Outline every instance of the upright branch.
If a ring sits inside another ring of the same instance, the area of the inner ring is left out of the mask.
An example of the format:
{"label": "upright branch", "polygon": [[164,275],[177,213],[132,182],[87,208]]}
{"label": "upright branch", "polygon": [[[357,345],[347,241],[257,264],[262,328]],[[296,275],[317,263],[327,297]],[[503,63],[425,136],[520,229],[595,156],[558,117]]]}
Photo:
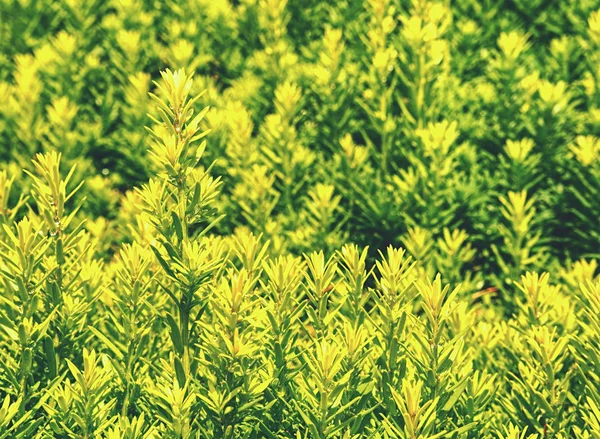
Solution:
{"label": "upright branch", "polygon": [[190,317],[193,310],[205,301],[199,294],[220,262],[212,259],[209,250],[201,238],[221,217],[214,219],[214,209],[210,206],[218,194],[220,179],[212,179],[208,170],[198,167],[207,143],[198,141],[209,133],[201,130],[200,124],[208,111],[208,106],[195,115],[193,107],[203,93],[189,98],[192,87],[192,75],[180,70],[173,72],[167,69],[162,75],[162,82],[155,82],[159,93],[150,95],[157,105],[158,117],[150,116],[155,125],[148,129],[154,140],[150,154],[158,170],[158,175],[141,189],[142,207],[149,216],[157,232],[157,244],[152,249],[170,282],[161,285],[173,302],[175,309],[166,316],[175,352],[175,368],[178,380],[182,388],[187,381],[192,367],[190,331],[192,324]]}

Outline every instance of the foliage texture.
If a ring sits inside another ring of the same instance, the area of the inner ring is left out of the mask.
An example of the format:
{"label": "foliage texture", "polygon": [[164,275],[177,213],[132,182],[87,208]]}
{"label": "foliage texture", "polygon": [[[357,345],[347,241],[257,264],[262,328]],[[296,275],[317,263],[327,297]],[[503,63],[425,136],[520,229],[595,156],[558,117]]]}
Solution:
{"label": "foliage texture", "polygon": [[600,5],[597,1],[385,0],[191,0],[155,2],[143,0],[0,0],[0,381],[0,438],[152,439],[249,438],[497,439],[600,438],[600,202]]}

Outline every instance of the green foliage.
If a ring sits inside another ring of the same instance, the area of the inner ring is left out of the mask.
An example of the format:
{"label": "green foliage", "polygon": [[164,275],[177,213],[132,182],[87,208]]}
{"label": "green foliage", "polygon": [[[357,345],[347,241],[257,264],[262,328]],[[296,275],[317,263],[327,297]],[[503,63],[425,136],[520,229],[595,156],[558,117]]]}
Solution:
{"label": "green foliage", "polygon": [[600,10],[597,2],[382,0],[328,2],[319,0],[50,1],[0,0],[0,251],[0,438],[196,439],[205,438],[429,438],[586,438],[600,438],[600,281],[597,261],[600,245]]}

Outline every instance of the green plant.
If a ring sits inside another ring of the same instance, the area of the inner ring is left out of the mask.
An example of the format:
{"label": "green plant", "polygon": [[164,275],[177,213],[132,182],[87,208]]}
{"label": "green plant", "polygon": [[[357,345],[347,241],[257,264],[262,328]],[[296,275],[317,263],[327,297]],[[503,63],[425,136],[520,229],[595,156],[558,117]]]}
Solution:
{"label": "green plant", "polygon": [[81,1],[0,1],[0,287],[0,438],[46,439],[361,438],[600,438],[598,278],[600,159],[600,12],[596,1],[561,2],[397,0],[287,1],[283,0]]}

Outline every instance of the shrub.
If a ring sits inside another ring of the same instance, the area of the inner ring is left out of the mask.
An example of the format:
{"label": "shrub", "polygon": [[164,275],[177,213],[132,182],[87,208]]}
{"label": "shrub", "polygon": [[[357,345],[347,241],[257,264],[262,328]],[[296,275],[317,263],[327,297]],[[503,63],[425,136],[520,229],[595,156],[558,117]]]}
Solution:
{"label": "shrub", "polygon": [[152,2],[0,2],[0,77],[0,157],[6,165],[0,175],[0,438],[539,438],[600,438],[600,349],[597,197],[600,186],[598,124],[600,13],[591,1],[556,6],[475,2],[393,1],[289,2],[282,0]]}

